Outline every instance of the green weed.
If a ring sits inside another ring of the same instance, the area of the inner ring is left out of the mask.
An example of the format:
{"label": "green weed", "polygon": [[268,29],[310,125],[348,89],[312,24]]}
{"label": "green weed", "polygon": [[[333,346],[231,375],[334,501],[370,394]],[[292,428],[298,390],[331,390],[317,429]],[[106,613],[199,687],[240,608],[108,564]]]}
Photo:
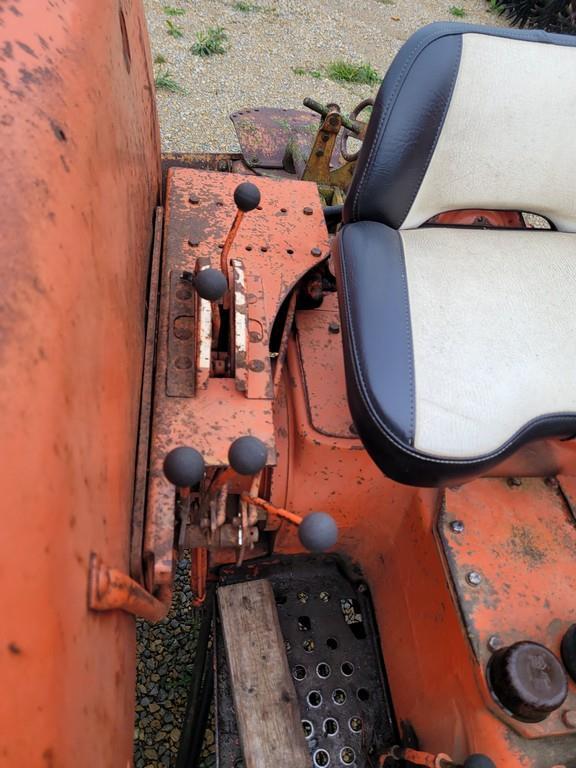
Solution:
{"label": "green weed", "polygon": [[216,54],[224,54],[226,51],[225,44],[228,38],[224,28],[219,26],[209,28],[196,34],[196,40],[191,49],[192,53],[199,56],[206,57]]}
{"label": "green weed", "polygon": [[254,12],[260,10],[260,6],[254,3],[243,0],[236,0],[232,6],[233,9],[241,12],[246,13]]}
{"label": "green weed", "polygon": [[452,6],[449,8],[449,12],[452,16],[456,17],[461,18],[466,16],[466,12],[464,8],[456,6]]}
{"label": "green weed", "polygon": [[163,6],[164,14],[171,16],[182,16],[186,13],[185,9],[175,7],[171,6]]}
{"label": "green weed", "polygon": [[167,33],[171,36],[175,38],[182,38],[184,33],[181,27],[171,20],[167,18],[166,22],[167,28]]}
{"label": "green weed", "polygon": [[331,62],[325,66],[325,73],[328,78],[336,82],[342,82],[360,84],[374,85],[380,82],[380,76],[370,63],[356,64],[340,60]]}
{"label": "green weed", "polygon": [[165,90],[174,93],[185,93],[185,91],[171,75],[168,69],[158,73],[155,78],[155,85],[158,90]]}
{"label": "green weed", "polygon": [[154,64],[163,64],[167,63],[167,59],[161,54],[157,54],[154,58]]}

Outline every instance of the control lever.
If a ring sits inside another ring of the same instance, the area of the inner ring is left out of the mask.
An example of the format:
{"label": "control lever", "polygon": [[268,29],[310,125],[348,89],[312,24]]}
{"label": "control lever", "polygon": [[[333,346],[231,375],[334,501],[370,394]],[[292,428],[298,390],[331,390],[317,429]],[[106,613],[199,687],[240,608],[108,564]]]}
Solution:
{"label": "control lever", "polygon": [[261,197],[260,192],[257,186],[250,182],[243,182],[237,186],[234,192],[234,201],[237,207],[237,211],[221,252],[221,272],[228,277],[228,259],[229,253],[241,223],[245,214],[257,208],[260,203]]}

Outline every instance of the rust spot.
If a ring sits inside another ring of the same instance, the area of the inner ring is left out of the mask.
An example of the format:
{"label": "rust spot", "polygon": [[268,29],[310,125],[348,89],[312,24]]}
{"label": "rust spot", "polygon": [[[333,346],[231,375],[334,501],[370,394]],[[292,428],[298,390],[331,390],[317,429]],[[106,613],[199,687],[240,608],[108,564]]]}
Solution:
{"label": "rust spot", "polygon": [[8,645],[8,649],[11,654],[15,655],[19,655],[23,652],[22,651],[21,647],[15,642],[10,642]]}
{"label": "rust spot", "polygon": [[13,59],[13,47],[11,41],[6,41],[0,49],[1,53],[3,59]]}
{"label": "rust spot", "polygon": [[20,41],[16,41],[16,45],[29,55],[36,59],[38,58],[36,54],[32,48],[26,44]]}
{"label": "rust spot", "polygon": [[44,750],[42,754],[42,758],[46,766],[53,768],[54,764],[54,753],[53,749],[48,747]]}
{"label": "rust spot", "polygon": [[546,553],[537,546],[532,532],[528,527],[517,525],[512,525],[512,534],[508,542],[508,546],[512,556],[522,560],[530,570],[540,565],[546,561]]}
{"label": "rust spot", "polygon": [[60,141],[65,142],[67,141],[67,137],[64,131],[58,123],[52,120],[51,119],[50,124],[56,138]]}

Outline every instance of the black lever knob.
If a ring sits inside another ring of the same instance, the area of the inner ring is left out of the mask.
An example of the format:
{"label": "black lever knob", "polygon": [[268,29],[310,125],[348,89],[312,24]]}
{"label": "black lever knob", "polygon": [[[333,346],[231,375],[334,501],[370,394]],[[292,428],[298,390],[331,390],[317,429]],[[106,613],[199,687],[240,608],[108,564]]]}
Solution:
{"label": "black lever knob", "polygon": [[267,447],[261,440],[253,436],[243,436],[236,439],[231,445],[228,454],[229,463],[233,470],[241,475],[254,475],[265,467],[267,459]]}
{"label": "black lever knob", "polygon": [[463,768],[496,768],[495,763],[488,757],[484,755],[480,754],[475,754],[468,757],[463,764]]}
{"label": "black lever knob", "polygon": [[310,551],[315,552],[321,552],[332,548],[336,543],[338,539],[338,527],[333,517],[327,513],[323,512],[313,512],[304,517],[298,528],[298,532],[300,541],[303,546]]}
{"label": "black lever knob", "polygon": [[234,192],[234,201],[239,210],[245,213],[254,210],[260,203],[261,197],[260,192],[257,186],[250,182],[244,182],[237,186]]}
{"label": "black lever knob", "polygon": [[172,450],[166,455],[163,465],[164,473],[167,479],[174,485],[180,488],[186,488],[196,486],[203,477],[205,469],[205,465],[203,457],[196,449],[186,446],[180,446]]}
{"label": "black lever knob", "polygon": [[212,302],[217,301],[223,297],[228,287],[226,277],[219,269],[208,268],[199,271],[192,276],[192,283],[201,298]]}

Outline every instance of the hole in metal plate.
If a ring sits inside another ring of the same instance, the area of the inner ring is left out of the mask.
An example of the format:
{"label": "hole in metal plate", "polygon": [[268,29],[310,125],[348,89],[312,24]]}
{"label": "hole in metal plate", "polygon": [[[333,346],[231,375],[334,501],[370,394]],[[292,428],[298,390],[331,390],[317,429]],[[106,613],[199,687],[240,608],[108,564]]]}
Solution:
{"label": "hole in metal plate", "polygon": [[343,705],[346,701],[347,696],[344,690],[338,688],[333,691],[332,698],[335,704],[339,706]]}
{"label": "hole in metal plate", "polygon": [[317,665],[316,672],[319,677],[325,679],[329,677],[331,673],[331,668],[326,662],[322,662]]}
{"label": "hole in metal plate", "polygon": [[314,690],[309,692],[307,699],[308,703],[311,707],[316,708],[320,707],[322,703],[322,694],[318,691]]}
{"label": "hole in metal plate", "polygon": [[339,725],[338,721],[334,718],[325,718],[323,725],[323,729],[324,735],[330,736],[334,736],[338,733],[339,729]]}
{"label": "hole in metal plate", "polygon": [[330,761],[330,755],[326,750],[322,749],[317,749],[313,756],[314,764],[318,768],[324,768],[329,765]]}

